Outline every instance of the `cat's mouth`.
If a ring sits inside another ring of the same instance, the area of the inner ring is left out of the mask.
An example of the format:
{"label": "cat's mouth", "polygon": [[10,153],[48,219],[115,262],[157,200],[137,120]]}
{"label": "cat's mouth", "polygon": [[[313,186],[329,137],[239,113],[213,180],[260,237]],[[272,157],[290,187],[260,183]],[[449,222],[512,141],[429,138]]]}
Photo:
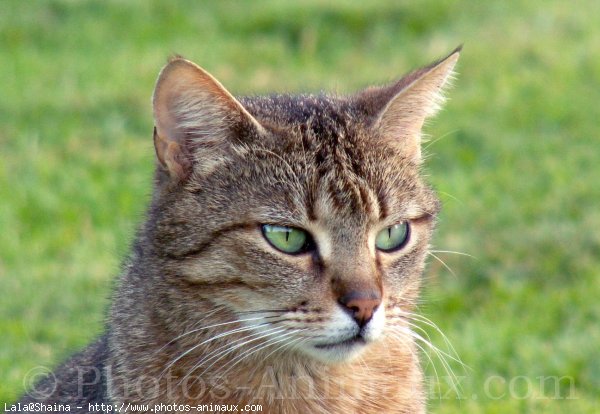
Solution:
{"label": "cat's mouth", "polygon": [[322,344],[315,344],[314,347],[318,349],[327,350],[346,348],[357,346],[362,346],[366,345],[366,340],[362,335],[358,334],[352,337],[338,342]]}

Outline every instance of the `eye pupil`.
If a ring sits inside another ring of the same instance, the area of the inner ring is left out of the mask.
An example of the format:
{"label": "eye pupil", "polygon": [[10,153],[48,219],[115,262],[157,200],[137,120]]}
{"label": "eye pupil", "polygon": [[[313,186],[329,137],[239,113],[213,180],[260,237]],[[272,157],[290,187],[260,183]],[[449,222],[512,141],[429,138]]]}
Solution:
{"label": "eye pupil", "polygon": [[399,250],[406,245],[410,234],[410,228],[408,222],[405,221],[400,223],[390,226],[382,230],[377,234],[375,242],[377,249],[384,252],[391,252]]}
{"label": "eye pupil", "polygon": [[309,234],[304,230],[295,227],[271,225],[266,224],[261,227],[263,235],[270,245],[281,252],[289,254],[298,254],[306,252],[312,249],[314,244]]}

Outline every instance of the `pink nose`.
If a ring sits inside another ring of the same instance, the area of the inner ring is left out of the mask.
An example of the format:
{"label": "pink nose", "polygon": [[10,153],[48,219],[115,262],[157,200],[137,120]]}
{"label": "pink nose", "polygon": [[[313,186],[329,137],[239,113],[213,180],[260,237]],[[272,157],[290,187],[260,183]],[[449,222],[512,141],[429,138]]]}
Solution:
{"label": "pink nose", "polygon": [[369,322],[372,318],[373,314],[377,309],[381,303],[380,295],[373,292],[369,293],[353,291],[337,299],[344,308],[355,320],[361,328]]}

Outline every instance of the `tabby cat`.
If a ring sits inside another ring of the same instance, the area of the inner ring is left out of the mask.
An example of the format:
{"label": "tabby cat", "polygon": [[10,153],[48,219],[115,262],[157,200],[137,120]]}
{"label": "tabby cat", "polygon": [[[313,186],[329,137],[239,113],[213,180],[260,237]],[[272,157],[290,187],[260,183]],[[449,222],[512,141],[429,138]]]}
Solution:
{"label": "tabby cat", "polygon": [[424,121],[436,111],[459,54],[459,48],[444,59],[413,72],[389,86],[369,88],[350,96],[313,95],[234,98],[214,77],[190,61],[178,57],[171,60],[159,75],[153,98],[154,138],[157,160],[152,201],[114,295],[105,334],[35,386],[21,401],[60,405],[76,412],[98,412],[97,403],[112,404],[113,409],[129,406],[128,412],[179,411],[187,406],[193,413],[202,404],[260,405],[263,413],[424,413],[426,405],[416,344],[410,326],[439,201],[421,176],[421,131]]}

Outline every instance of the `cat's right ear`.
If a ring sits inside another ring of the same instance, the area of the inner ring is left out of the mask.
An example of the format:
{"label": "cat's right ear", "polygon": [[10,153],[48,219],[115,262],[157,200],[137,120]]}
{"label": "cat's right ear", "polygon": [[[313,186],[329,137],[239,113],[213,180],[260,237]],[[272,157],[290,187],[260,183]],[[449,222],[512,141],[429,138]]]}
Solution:
{"label": "cat's right ear", "polygon": [[377,88],[369,88],[358,95],[355,99],[355,104],[367,114],[371,121],[372,126],[384,137],[399,144],[407,156],[417,162],[421,162],[421,129],[426,119],[430,117],[436,113],[444,100],[443,91],[453,74],[453,69],[460,55],[461,46],[452,52],[446,57],[428,66],[412,72],[390,86]]}
{"label": "cat's right ear", "polygon": [[195,64],[182,58],[174,58],[163,68],[158,78],[153,97],[153,110],[155,123],[154,142],[159,165],[166,170],[175,181],[184,181],[192,172],[207,173],[226,158],[233,144],[261,134],[263,128],[253,116],[210,74]]}

